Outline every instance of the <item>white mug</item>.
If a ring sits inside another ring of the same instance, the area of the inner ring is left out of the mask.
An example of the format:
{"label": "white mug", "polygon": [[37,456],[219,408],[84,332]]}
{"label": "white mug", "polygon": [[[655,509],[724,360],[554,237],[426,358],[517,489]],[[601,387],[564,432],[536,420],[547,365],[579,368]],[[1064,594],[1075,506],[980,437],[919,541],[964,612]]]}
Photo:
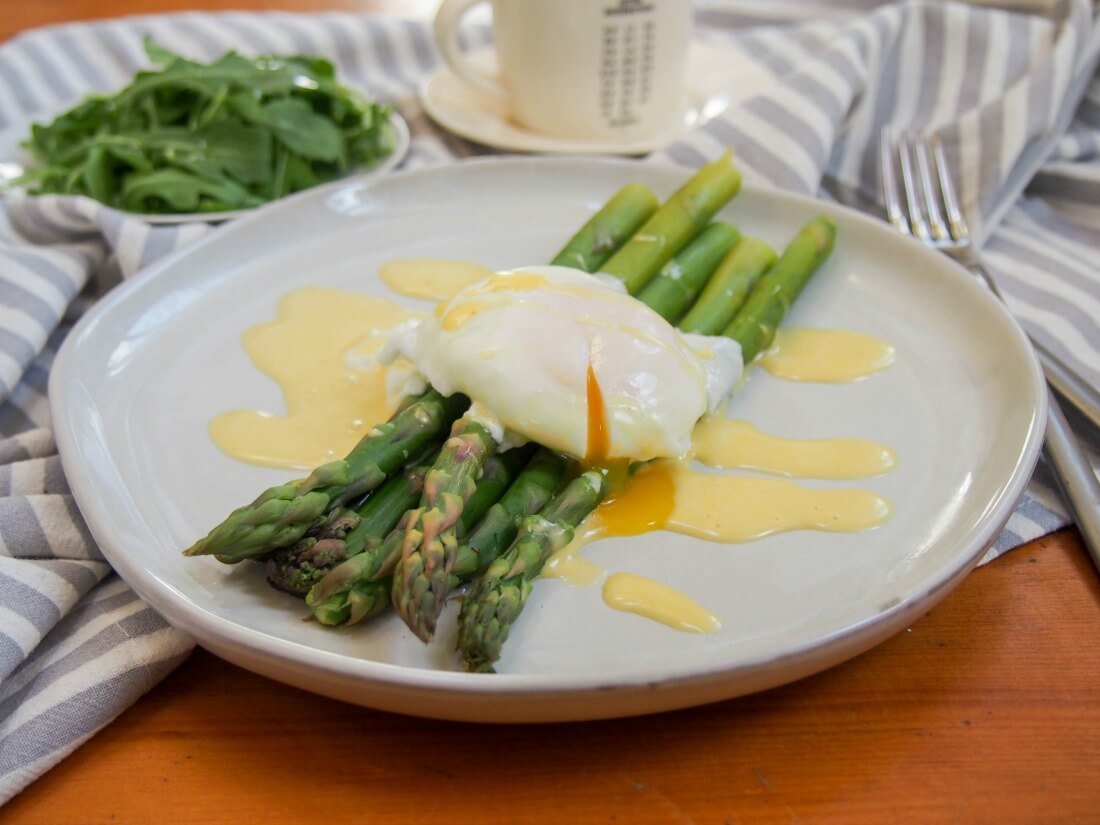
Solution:
{"label": "white mug", "polygon": [[500,73],[499,80],[472,63],[459,48],[458,31],[460,20],[471,7],[491,0],[444,0],[435,17],[435,40],[447,65],[461,80],[485,93],[507,101],[513,119],[531,131],[565,139],[627,143],[659,136],[675,128],[684,116],[686,104],[686,65],[692,25],[692,0],[492,0],[494,41]]}

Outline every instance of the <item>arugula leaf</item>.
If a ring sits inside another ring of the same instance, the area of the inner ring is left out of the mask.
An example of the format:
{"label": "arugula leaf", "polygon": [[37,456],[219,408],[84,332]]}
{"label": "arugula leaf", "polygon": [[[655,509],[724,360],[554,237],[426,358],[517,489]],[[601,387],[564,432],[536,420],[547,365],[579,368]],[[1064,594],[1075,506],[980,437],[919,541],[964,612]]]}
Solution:
{"label": "arugula leaf", "polygon": [[179,61],[184,59],[165,48],[160,46],[150,37],[146,36],[143,41],[144,50],[148,58],[155,64],[159,64],[163,66],[169,66]]}
{"label": "arugula leaf", "polygon": [[207,64],[185,59],[146,38],[145,52],[156,68],[137,73],[128,86],[111,96],[91,96],[47,125],[34,124],[26,144],[38,163],[21,181],[29,191],[83,194],[125,210],[158,213],[243,209],[336,178],[350,169],[373,164],[394,150],[386,125],[391,111],[338,84],[331,61],[311,56],[265,56],[250,59],[232,51]]}
{"label": "arugula leaf", "polygon": [[96,146],[89,151],[87,161],[84,167],[84,181],[92,197],[102,201],[108,201],[112,196],[114,189],[114,180],[110,164],[110,158],[103,146]]}
{"label": "arugula leaf", "polygon": [[338,162],[343,164],[345,157],[345,147],[344,136],[333,122],[315,113],[308,103],[299,98],[290,98],[265,104],[263,108],[266,123],[270,126],[276,138],[290,150],[307,159]]}
{"label": "arugula leaf", "polygon": [[221,209],[235,209],[258,205],[261,199],[250,196],[244,188],[228,180],[213,180],[179,169],[161,169],[147,174],[135,174],[128,176],[122,190],[121,201],[124,208],[132,211],[153,212],[164,211],[163,207],[168,206],[174,211],[190,212],[207,210],[203,203],[210,201]]}
{"label": "arugula leaf", "polygon": [[272,174],[273,152],[273,140],[270,132],[251,126],[221,121],[202,128],[197,134],[203,142],[204,155],[226,175],[243,184],[262,184],[269,180]]}

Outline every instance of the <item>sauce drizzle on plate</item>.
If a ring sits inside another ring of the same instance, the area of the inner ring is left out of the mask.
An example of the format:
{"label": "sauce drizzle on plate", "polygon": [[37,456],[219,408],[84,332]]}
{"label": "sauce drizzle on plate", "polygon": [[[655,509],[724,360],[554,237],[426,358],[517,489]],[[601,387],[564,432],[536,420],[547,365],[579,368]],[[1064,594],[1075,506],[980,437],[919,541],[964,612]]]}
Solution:
{"label": "sauce drizzle on plate", "polygon": [[[625,461],[609,469],[613,492],[579,528],[575,541],[548,560],[542,575],[585,587],[601,579],[604,569],[579,555],[581,548],[601,538],[668,530],[716,542],[739,543],[790,530],[857,531],[877,527],[889,518],[892,504],[875,492],[863,489],[808,486],[789,480],[699,470],[695,462],[720,470],[748,470],[800,478],[851,479],[881,474],[895,468],[898,457],[885,445],[859,438],[793,439],[764,433],[749,422],[714,416],[701,419],[694,432],[692,454],[680,460],[662,459],[629,471]],[[246,462],[305,470],[344,454],[375,424],[393,412],[386,385],[387,368],[353,369],[348,360],[369,363],[395,326],[417,315],[392,302],[336,289],[308,288],[289,293],[280,301],[276,320],[248,329],[242,341],[255,366],[281,386],[287,413],[238,409],[219,415],[210,424],[211,438],[228,454]],[[798,381],[847,382],[867,377],[889,366],[896,355],[892,346],[878,338],[842,330],[784,329],[759,364],[776,377]],[[602,595],[608,606],[641,615],[685,632],[713,632],[720,627],[719,619],[685,595],[661,583],[624,571],[606,577]],[[379,275],[386,284],[403,295],[443,302],[482,279],[491,293],[496,275],[477,263],[431,259],[400,259],[384,264]],[[599,352],[593,352],[587,371],[587,466],[605,463],[608,447],[606,408],[595,368]]]}

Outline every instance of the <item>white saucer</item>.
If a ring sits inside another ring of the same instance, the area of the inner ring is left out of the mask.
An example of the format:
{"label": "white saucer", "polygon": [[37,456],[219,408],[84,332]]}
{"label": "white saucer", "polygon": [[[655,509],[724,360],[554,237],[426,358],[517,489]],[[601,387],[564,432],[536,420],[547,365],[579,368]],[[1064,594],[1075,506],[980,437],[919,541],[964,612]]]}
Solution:
{"label": "white saucer", "polygon": [[[628,143],[583,141],[550,136],[530,131],[510,119],[506,103],[470,87],[447,67],[439,69],[422,83],[419,90],[421,102],[429,116],[442,127],[460,136],[487,146],[514,151],[547,154],[610,154],[635,155],[648,153],[669,144],[690,129],[703,123],[722,113],[735,102],[774,78],[757,64],[748,62],[730,46],[723,47],[696,42],[690,51],[688,66],[688,103],[682,122],[662,135]],[[495,55],[490,47],[469,54],[470,59],[495,72]]]}

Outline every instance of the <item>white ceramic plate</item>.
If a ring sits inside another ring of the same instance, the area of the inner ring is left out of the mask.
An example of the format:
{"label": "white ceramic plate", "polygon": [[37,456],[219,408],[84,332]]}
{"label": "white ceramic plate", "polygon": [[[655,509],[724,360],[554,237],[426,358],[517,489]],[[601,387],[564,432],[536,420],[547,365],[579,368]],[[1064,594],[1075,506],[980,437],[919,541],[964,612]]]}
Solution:
{"label": "white ceramic plate", "polygon": [[[0,130],[0,158],[11,158],[6,161],[0,161],[0,195],[9,192],[26,193],[14,186],[14,181],[23,175],[25,166],[31,162],[28,153],[19,146],[29,132],[32,120]],[[409,128],[405,120],[396,112],[392,112],[386,127],[394,149],[388,155],[374,163],[351,171],[349,175],[375,176],[389,171],[397,167],[407,154],[411,139]],[[218,223],[232,220],[250,213],[255,209],[230,210],[230,211],[169,214],[154,214],[124,213],[152,225],[173,225],[193,223]],[[335,181],[316,188],[328,188],[341,185],[343,181]]]}
{"label": "white ceramic plate", "polygon": [[684,170],[623,161],[560,159],[488,159],[349,184],[266,207],[151,267],[94,307],[67,339],[51,374],[50,396],[63,464],[81,510],[115,569],[157,610],[212,651],[243,666],[312,691],[387,710],[464,720],[539,721],[595,718],[647,713],[730,697],[802,677],[856,655],[904,627],[957,584],[997,534],[1038,460],[1045,410],[1040,373],[1023,336],[1006,312],[960,267],[866,216],[805,198],[756,188],[745,190],[721,216],[779,246],[818,211],[831,213],[839,226],[837,250],[794,307],[789,323],[861,331],[887,338],[898,348],[897,363],[885,372],[848,386],[783,383],[758,370],[735,399],[732,413],[777,433],[798,437],[855,436],[877,439],[897,449],[899,469],[861,483],[892,498],[897,513],[878,530],[856,534],[788,533],[741,545],[712,544],[667,532],[600,542],[584,554],[610,571],[630,571],[670,583],[720,615],[724,627],[713,635],[689,635],[603,605],[599,586],[578,590],[552,580],[539,583],[508,644],[497,675],[458,673],[453,652],[455,604],[445,613],[436,642],[425,648],[393,617],[335,632],[304,621],[300,602],[267,588],[259,565],[225,567],[211,558],[185,559],[178,552],[234,508],[290,474],[241,464],[220,453],[207,436],[208,420],[234,407],[280,408],[277,388],[251,365],[239,342],[244,329],[273,317],[277,300],[290,289],[318,283],[394,298],[375,276],[380,263],[401,256],[465,257],[499,269],[549,260],[566,238],[621,184],[638,180],[667,195],[684,181]]}
{"label": "white ceramic plate", "polygon": [[[624,143],[573,140],[536,133],[511,120],[507,105],[502,101],[470,87],[444,65],[420,85],[420,100],[429,116],[445,129],[475,142],[505,150],[543,154],[602,154],[635,155],[648,153],[669,144],[686,132],[720,114],[740,98],[756,93],[773,79],[760,64],[746,61],[731,47],[694,42],[689,54],[687,83],[688,97],[683,118],[664,134],[643,140]],[[490,73],[495,73],[495,56],[490,48],[471,53],[470,59]]]}

